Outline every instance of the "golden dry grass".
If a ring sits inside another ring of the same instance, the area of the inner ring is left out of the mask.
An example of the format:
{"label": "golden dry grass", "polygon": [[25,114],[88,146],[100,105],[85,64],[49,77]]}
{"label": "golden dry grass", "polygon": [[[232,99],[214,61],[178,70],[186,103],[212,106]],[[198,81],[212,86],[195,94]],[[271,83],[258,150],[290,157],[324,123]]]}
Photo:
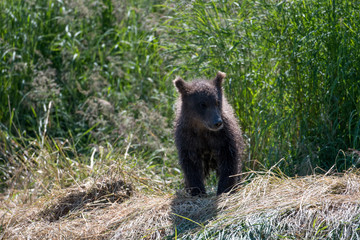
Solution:
{"label": "golden dry grass", "polygon": [[176,194],[148,195],[134,191],[127,185],[119,180],[114,183],[99,183],[92,186],[74,188],[55,191],[30,203],[17,205],[3,195],[1,202],[1,239],[8,239],[165,239],[183,238],[204,239],[232,239],[244,237],[244,233],[239,230],[245,228],[250,232],[255,228],[262,227],[263,235],[273,238],[279,238],[283,235],[287,238],[325,238],[333,236],[336,231],[342,231],[339,238],[346,239],[352,239],[359,235],[360,197],[360,174],[355,171],[339,175],[315,175],[304,177],[292,178],[276,175],[272,173],[257,174],[235,194],[218,197],[213,195],[202,198],[191,198],[181,193]]}

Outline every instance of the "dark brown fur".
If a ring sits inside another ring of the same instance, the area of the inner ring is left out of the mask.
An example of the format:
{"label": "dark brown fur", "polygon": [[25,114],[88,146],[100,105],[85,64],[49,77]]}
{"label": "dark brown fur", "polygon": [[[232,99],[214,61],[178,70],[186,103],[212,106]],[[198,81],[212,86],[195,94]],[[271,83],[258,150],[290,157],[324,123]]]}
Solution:
{"label": "dark brown fur", "polygon": [[180,94],[176,107],[175,134],[175,141],[178,151],[180,164],[184,174],[186,190],[192,195],[197,195],[206,194],[204,180],[208,175],[211,170],[215,170],[219,178],[217,193],[218,195],[231,190],[237,182],[239,177],[231,177],[234,175],[241,173],[241,158],[244,144],[241,132],[231,107],[223,94],[222,87],[222,82],[226,75],[222,72],[218,72],[214,80],[210,81],[203,80],[199,80],[189,83],[178,77],[173,81]]}

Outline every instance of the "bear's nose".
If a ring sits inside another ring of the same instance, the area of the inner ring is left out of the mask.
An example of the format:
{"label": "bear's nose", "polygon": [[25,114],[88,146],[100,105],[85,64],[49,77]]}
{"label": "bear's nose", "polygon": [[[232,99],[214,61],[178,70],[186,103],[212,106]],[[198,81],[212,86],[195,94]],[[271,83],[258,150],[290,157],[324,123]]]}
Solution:
{"label": "bear's nose", "polygon": [[221,127],[223,123],[221,119],[219,119],[214,123],[214,127],[216,128],[220,128]]}

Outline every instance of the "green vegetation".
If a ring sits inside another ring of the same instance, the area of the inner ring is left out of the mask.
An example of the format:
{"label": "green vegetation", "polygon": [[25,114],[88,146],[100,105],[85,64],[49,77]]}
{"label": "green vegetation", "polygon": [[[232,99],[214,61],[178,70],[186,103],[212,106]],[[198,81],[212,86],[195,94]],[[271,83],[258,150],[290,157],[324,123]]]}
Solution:
{"label": "green vegetation", "polygon": [[[5,0],[0,2],[0,190],[19,204],[31,202],[55,189],[61,189],[106,177],[132,183],[140,193],[173,193],[182,186],[172,134],[173,106],[176,94],[172,81],[177,74],[188,80],[201,77],[212,78],[218,70],[228,73],[224,90],[236,112],[248,144],[245,171],[270,169],[275,165],[288,176],[302,175],[332,171],[341,172],[358,167],[360,157],[360,5],[355,1],[330,1],[326,0],[286,1],[260,0],[224,1],[122,0],[55,0]],[[0,224],[0,235],[5,226]],[[262,231],[260,227],[253,231]]]}
{"label": "green vegetation", "polygon": [[358,25],[359,21],[358,4],[348,1],[243,1],[239,3],[232,1],[221,1],[217,3],[205,3],[196,0],[193,5],[185,5],[177,13],[173,31],[177,33],[175,44],[180,66],[191,73],[210,76],[214,69],[222,69],[228,76],[227,92],[239,117],[241,125],[249,139],[249,159],[268,168],[284,157],[281,167],[287,174],[310,174],[317,165],[326,171],[335,164],[337,171],[342,171],[357,164],[359,157],[352,149],[359,149],[359,140],[360,120],[359,116],[360,98],[359,70],[360,54],[358,46],[360,42]]}
{"label": "green vegetation", "polygon": [[[59,170],[69,176],[60,178],[58,184],[62,187],[87,177],[89,173],[78,168],[90,165],[90,156],[94,152],[93,161],[100,161],[97,165],[103,168],[122,156],[131,155],[131,166],[138,164],[150,168],[160,175],[178,175],[171,133],[171,105],[173,90],[165,70],[164,57],[160,55],[164,48],[159,44],[158,16],[157,7],[150,2],[142,2],[76,1],[1,1],[1,58],[0,67],[2,72],[0,91],[1,151],[2,182],[9,180],[20,180],[22,176],[46,169],[37,180],[54,179]],[[44,164],[39,162],[43,151],[47,152]],[[28,178],[26,184],[33,184],[35,179]]]}

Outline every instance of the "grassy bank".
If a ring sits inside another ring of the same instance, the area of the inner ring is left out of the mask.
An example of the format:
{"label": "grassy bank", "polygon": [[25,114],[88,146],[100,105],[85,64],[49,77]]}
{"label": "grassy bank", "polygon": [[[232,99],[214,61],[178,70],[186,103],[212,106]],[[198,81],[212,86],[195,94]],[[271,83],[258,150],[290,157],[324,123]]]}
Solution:
{"label": "grassy bank", "polygon": [[81,186],[55,192],[50,196],[42,198],[31,204],[27,204],[8,212],[1,212],[5,228],[2,237],[6,239],[113,239],[358,239],[360,234],[359,225],[359,172],[353,171],[342,175],[334,176],[310,176],[299,178],[289,178],[275,172],[259,173],[253,173],[252,181],[233,195],[225,195],[219,198],[212,196],[201,198],[190,198],[180,192],[174,195],[165,194],[155,195],[134,194],[130,188],[120,181],[113,181],[114,184],[106,184],[106,180],[93,185]]}
{"label": "grassy bank", "polygon": [[[244,172],[261,171],[266,171],[276,166],[286,177],[319,173],[340,173],[358,168],[360,156],[360,48],[360,19],[359,4],[353,1],[225,1],[200,1],[144,0],[122,1],[101,0],[61,1],[33,1],[5,0],[0,3],[0,187],[3,216],[0,225],[0,234],[10,233],[19,226],[7,218],[30,206],[36,212],[43,211],[38,204],[45,202],[54,207],[52,198],[61,200],[64,194],[70,194],[70,200],[80,196],[85,202],[77,208],[86,208],[99,200],[103,210],[110,206],[119,207],[134,196],[168,196],[170,200],[175,192],[183,187],[172,135],[173,104],[177,95],[171,81],[178,75],[187,80],[200,77],[212,78],[219,69],[227,74],[225,92],[235,111],[247,142]],[[199,239],[231,232],[258,231],[262,234],[270,229],[253,229],[255,222],[241,219],[234,229],[220,228],[229,224],[216,218],[213,226],[196,233]],[[266,221],[282,222],[281,216],[271,211]],[[177,237],[173,229],[158,234]],[[117,222],[109,232],[110,237],[121,224]],[[49,214],[67,218],[69,214],[65,212]],[[209,180],[209,188],[214,189],[215,178]],[[75,196],[69,193],[70,189],[81,193]],[[297,213],[291,215],[299,220],[302,216]],[[131,194],[126,192],[123,186],[131,188]],[[250,178],[243,186],[251,185]],[[286,231],[286,236],[297,237]]]}

